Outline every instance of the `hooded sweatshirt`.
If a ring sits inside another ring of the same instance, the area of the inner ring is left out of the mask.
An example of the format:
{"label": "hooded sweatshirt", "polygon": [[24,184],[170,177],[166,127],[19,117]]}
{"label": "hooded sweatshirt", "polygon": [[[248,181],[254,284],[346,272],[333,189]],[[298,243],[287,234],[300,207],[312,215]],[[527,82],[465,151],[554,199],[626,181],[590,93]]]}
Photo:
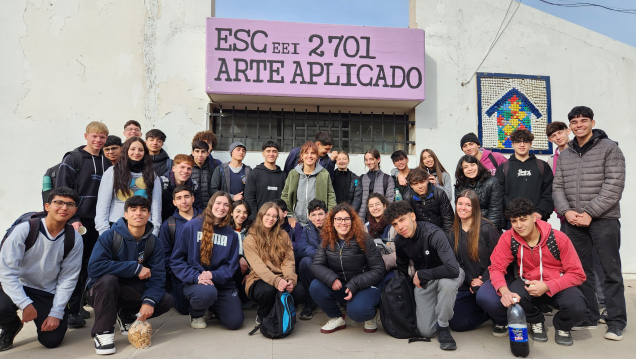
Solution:
{"label": "hooded sweatshirt", "polygon": [[77,182],[77,190],[80,200],[78,206],[77,212],[69,222],[71,223],[76,222],[80,219],[88,219],[93,220],[95,217],[98,193],[103,173],[113,164],[103,154],[102,149],[96,157],[82,149],[87,146],[81,146],[75,149],[82,154],[82,164],[80,173],[75,173],[74,157],[69,155],[64,158],[59,168],[55,186],[56,188],[64,186],[74,189]]}
{"label": "hooded sweatshirt", "polygon": [[[504,170],[505,166],[498,166],[495,177],[501,186],[504,197],[504,209],[514,199],[519,197],[528,199],[532,201],[536,208],[536,212],[541,214],[543,220],[547,220],[552,213],[554,206],[552,198],[552,184],[554,176],[548,164],[542,160],[537,160],[536,156],[532,154],[523,162],[516,158],[515,154],[512,154],[509,159],[509,164],[504,175]],[[544,166],[541,172],[538,161]]]}
{"label": "hooded sweatshirt", "polygon": [[[308,203],[312,200],[316,198],[324,201],[329,209],[335,205],[335,195],[329,174],[320,164],[317,164],[311,174],[307,175],[303,172],[303,164],[298,164],[288,176],[285,185],[281,198],[286,202],[290,214],[304,227],[309,223],[307,208]],[[325,174],[321,176],[321,180],[316,180],[323,169]],[[317,189],[317,184],[321,187]],[[320,193],[320,198],[316,195]],[[325,193],[324,189],[328,190]]]}
{"label": "hooded sweatshirt", "polygon": [[[164,251],[164,256],[166,269],[166,273],[169,275],[173,274],[170,264],[170,260],[173,252],[174,247],[171,242],[170,237],[168,221],[167,220],[162,223],[159,234],[159,238],[162,243]],[[180,231],[183,227],[188,221],[187,219],[180,215],[179,211],[177,208],[172,216],[175,218],[175,236],[174,240],[175,246],[179,238]],[[197,207],[193,205],[193,215],[192,219],[198,216],[202,211]]]}
{"label": "hooded sweatshirt", "polygon": [[184,225],[179,235],[179,239],[176,243],[171,259],[171,266],[175,276],[184,283],[191,284],[197,284],[199,275],[205,271],[210,271],[212,275],[212,281],[216,287],[235,288],[233,277],[239,266],[239,241],[238,234],[229,226],[219,227],[215,225],[214,228],[212,254],[209,265],[202,265],[201,260],[201,242],[203,235],[204,216],[198,216]]}
{"label": "hooded sweatshirt", "polygon": [[[509,160],[501,154],[497,152],[492,152],[486,149],[482,149],[482,156],[480,162],[490,171],[492,176],[495,176],[497,167],[507,161]],[[492,163],[489,155],[492,155],[495,159],[497,163],[496,164]]]}
{"label": "hooded sweatshirt", "polygon": [[[175,177],[171,168],[166,175],[161,177],[162,185],[162,189],[161,222],[165,221],[169,217],[173,214],[176,209],[176,207],[173,202],[173,190],[177,187]],[[196,181],[191,177],[186,180],[185,185],[191,188],[195,199],[193,205],[202,209],[202,200],[201,189]]]}
{"label": "hooded sweatshirt", "polygon": [[[300,156],[301,147],[297,147],[292,149],[289,153],[285,162],[284,171],[287,175],[297,166]],[[318,158],[317,163],[327,170],[332,178],[335,170],[335,162],[331,160],[330,152],[324,155],[326,156]]]}
{"label": "hooded sweatshirt", "polygon": [[161,149],[159,155],[151,155],[151,156],[153,162],[153,166],[156,176],[163,176],[172,168],[173,162],[165,150]]}
{"label": "hooded sweatshirt", "polygon": [[[128,229],[127,221],[121,217],[111,228],[100,235],[91,255],[88,265],[88,273],[89,279],[87,285],[88,290],[99,278],[110,274],[121,278],[134,279],[140,272],[143,266],[151,270],[151,275],[148,279],[142,280],[145,284],[145,290],[142,296],[142,304],[148,304],[154,307],[163,297],[165,293],[165,283],[166,279],[163,247],[160,241],[155,237],[153,252],[148,256],[145,252],[146,242],[153,234],[153,228],[152,224],[147,224],[143,236],[137,241]],[[118,253],[113,253],[112,249],[115,231],[123,237],[122,245]],[[142,267],[138,260],[144,255],[145,259]]]}
{"label": "hooded sweatshirt", "polygon": [[[124,209],[125,201],[129,198],[114,194],[114,167],[110,167],[103,175],[99,190],[96,210],[95,223],[96,230],[101,234],[110,228],[110,223],[114,223],[124,216]],[[162,190],[161,178],[155,175],[152,193],[151,214],[151,221],[154,227],[153,234],[158,235],[161,224]],[[143,173],[130,172],[132,177],[130,187],[133,195],[139,195],[148,198],[143,179]],[[138,186],[143,186],[143,189]]]}
{"label": "hooded sweatshirt", "polygon": [[44,217],[40,223],[39,233],[34,245],[25,253],[25,241],[30,229],[29,222],[18,224],[5,240],[0,253],[0,283],[4,292],[18,308],[23,309],[33,302],[24,291],[24,287],[46,292],[54,296],[52,307],[48,315],[59,319],[63,318],[64,308],[68,302],[76,285],[82,261],[83,247],[83,241],[81,235],[75,231],[74,235],[75,239],[74,246],[66,258],[64,258],[64,242],[65,232],[64,228],[55,238],[51,236],[47,229]]}
{"label": "hooded sweatshirt", "polygon": [[281,170],[278,166],[273,170],[269,169],[262,163],[254,168],[249,174],[246,181],[244,192],[244,198],[250,207],[251,211],[250,219],[254,220],[259,209],[264,203],[280,198],[284,187],[287,174]]}
{"label": "hooded sweatshirt", "polygon": [[[541,220],[537,220],[536,225],[541,235],[539,242],[531,249],[525,240],[512,229],[505,232],[500,238],[490,258],[491,262],[489,269],[491,282],[495,290],[507,285],[504,277],[510,264],[515,260],[521,271],[520,277],[527,280],[542,280],[549,288],[548,295],[552,296],[565,289],[581,285],[587,279],[577,253],[570,239],[560,231],[554,230],[555,239],[560,253],[560,260],[555,259],[549,249],[547,241],[552,228],[550,224]],[[519,242],[519,248],[516,259],[512,255],[511,244],[512,240]]]}

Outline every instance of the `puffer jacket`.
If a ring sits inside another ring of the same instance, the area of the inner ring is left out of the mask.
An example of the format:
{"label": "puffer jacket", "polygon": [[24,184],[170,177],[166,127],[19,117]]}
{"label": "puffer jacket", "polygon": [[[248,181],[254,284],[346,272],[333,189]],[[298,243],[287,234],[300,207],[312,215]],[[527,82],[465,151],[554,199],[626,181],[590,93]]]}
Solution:
{"label": "puffer jacket", "polygon": [[206,208],[210,198],[212,197],[211,186],[211,181],[212,175],[216,167],[220,166],[221,162],[210,155],[204,162],[203,166],[199,167],[196,163],[193,167],[192,178],[198,183],[201,189],[202,207],[200,207],[204,209]]}
{"label": "puffer jacket", "polygon": [[449,233],[452,229],[454,218],[454,213],[450,201],[442,187],[429,183],[427,191],[424,196],[420,196],[415,193],[413,189],[409,189],[404,196],[403,200],[410,204],[416,215],[416,220],[434,224],[441,228],[445,233]]}
{"label": "puffer jacket", "polygon": [[[216,167],[212,174],[210,182],[210,193],[212,197],[217,191],[222,191],[230,193],[230,180],[231,170],[229,167],[230,162],[226,162],[221,165]],[[245,178],[247,178],[252,168],[244,164],[245,172]]]}
{"label": "puffer jacket", "polygon": [[503,214],[503,193],[499,184],[496,178],[490,177],[489,179],[480,181],[474,184],[469,184],[459,187],[455,185],[455,200],[463,190],[468,189],[474,190],[478,196],[483,217],[491,221],[497,229],[503,228],[504,221]]}
{"label": "puffer jacket", "polygon": [[569,142],[569,147],[560,154],[553,183],[553,200],[558,214],[563,215],[571,209],[579,213],[586,212],[593,218],[617,219],[621,217],[619,202],[622,196],[625,184],[625,158],[617,143],[609,139],[605,132],[601,130],[594,129],[592,138],[584,145],[580,147],[576,138]]}
{"label": "puffer jacket", "polygon": [[[358,215],[363,221],[367,221],[367,212],[368,198],[371,193],[378,193],[384,195],[385,197],[390,203],[394,201],[395,195],[395,188],[393,179],[390,175],[386,174],[380,170],[376,171],[369,171],[361,176],[355,196],[354,200],[353,207],[358,210]],[[375,177],[373,188],[371,192],[369,190],[371,179],[370,175]],[[384,176],[388,176],[387,187],[384,188]]]}
{"label": "puffer jacket", "polygon": [[337,278],[346,287],[354,294],[359,291],[378,284],[383,278],[385,274],[385,265],[381,254],[377,248],[373,240],[368,235],[365,239],[365,250],[362,249],[354,239],[343,243],[342,248],[338,244],[334,245],[333,249],[328,245],[325,247],[319,246],[314,257],[311,268],[311,272],[314,277],[330,287]]}

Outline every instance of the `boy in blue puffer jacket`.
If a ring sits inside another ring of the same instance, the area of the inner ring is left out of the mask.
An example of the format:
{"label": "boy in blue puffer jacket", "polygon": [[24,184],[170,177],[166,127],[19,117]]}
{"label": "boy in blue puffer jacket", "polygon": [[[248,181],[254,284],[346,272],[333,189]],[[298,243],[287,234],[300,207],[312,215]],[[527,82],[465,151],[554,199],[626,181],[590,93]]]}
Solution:
{"label": "boy in blue puffer jacket", "polygon": [[[298,259],[299,263],[298,268],[299,280],[304,287],[309,289],[311,282],[315,279],[310,270],[317,248],[322,244],[321,232],[327,216],[327,207],[324,201],[316,199],[309,201],[307,213],[311,223],[304,227],[298,245]],[[309,295],[307,301],[300,314],[299,318],[303,320],[308,320],[312,319],[316,309],[316,305]]]}

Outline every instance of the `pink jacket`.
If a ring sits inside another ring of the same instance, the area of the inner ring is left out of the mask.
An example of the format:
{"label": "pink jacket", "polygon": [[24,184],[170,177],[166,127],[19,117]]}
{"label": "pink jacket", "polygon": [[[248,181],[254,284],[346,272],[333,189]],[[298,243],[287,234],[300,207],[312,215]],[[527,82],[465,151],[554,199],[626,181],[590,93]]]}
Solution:
{"label": "pink jacket", "polygon": [[[483,148],[482,153],[481,162],[487,169],[491,171],[492,176],[494,177],[496,172],[497,167],[507,161],[509,160],[500,153],[491,151]],[[497,166],[493,164],[489,157],[491,153],[497,162]]]}

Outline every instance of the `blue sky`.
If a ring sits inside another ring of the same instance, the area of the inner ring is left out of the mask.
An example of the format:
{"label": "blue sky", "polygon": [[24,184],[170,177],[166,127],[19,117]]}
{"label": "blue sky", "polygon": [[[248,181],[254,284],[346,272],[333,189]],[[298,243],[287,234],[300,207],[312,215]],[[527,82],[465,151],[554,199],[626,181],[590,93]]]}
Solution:
{"label": "blue sky", "polygon": [[[253,0],[216,0],[216,16],[221,17],[304,22],[355,25],[401,27],[408,27],[408,0]],[[546,4],[536,0],[522,0],[522,3],[600,33],[627,44],[636,47],[636,15],[618,13],[594,7],[572,8],[565,8]],[[573,0],[579,2],[588,2],[623,8],[636,9],[636,0]],[[569,0],[550,0],[550,2],[565,3]],[[465,1],[479,1],[477,0],[461,0]]]}

